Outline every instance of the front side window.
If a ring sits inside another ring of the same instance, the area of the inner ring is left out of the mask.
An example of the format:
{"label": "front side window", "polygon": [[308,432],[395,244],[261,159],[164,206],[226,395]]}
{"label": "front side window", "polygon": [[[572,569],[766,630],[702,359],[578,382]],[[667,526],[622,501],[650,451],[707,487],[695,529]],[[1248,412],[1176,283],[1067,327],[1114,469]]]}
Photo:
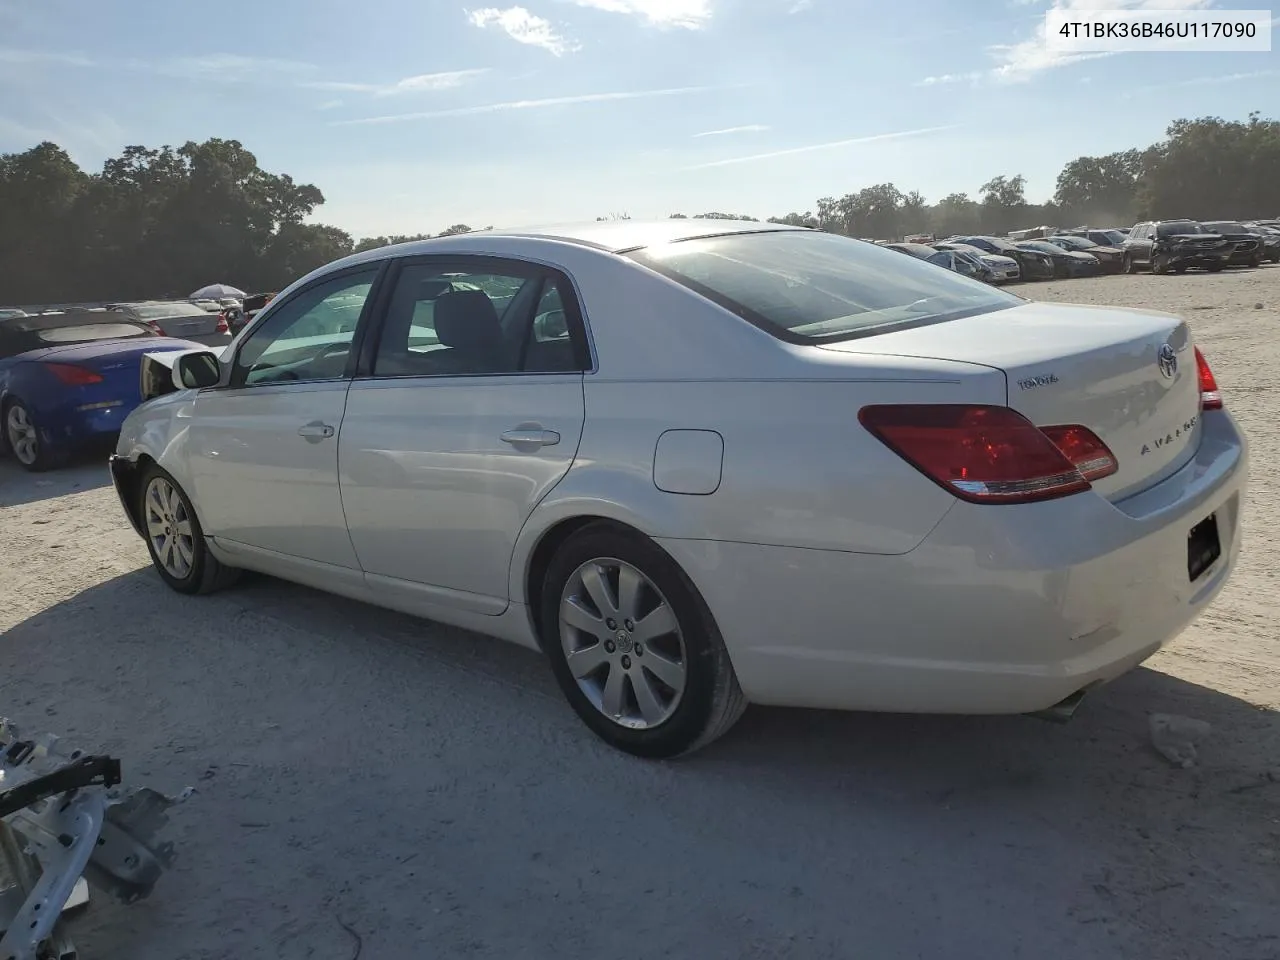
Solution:
{"label": "front side window", "polygon": [[371,373],[376,377],[460,376],[501,374],[567,372],[580,369],[567,315],[563,281],[534,266],[512,263],[509,269],[496,268],[491,272],[471,272],[440,263],[408,263],[399,271],[386,313]]}
{"label": "front side window", "polygon": [[872,334],[907,324],[943,321],[1017,306],[1023,300],[950,271],[940,271],[914,257],[903,257],[892,250],[833,234],[805,230],[737,234],[676,242],[632,252],[631,258],[682,284],[779,337],[796,342],[821,342]]}
{"label": "front side window", "polygon": [[358,322],[378,271],[377,267],[340,276],[305,289],[264,317],[249,336],[237,355],[232,378],[232,386],[334,379],[344,376]]}

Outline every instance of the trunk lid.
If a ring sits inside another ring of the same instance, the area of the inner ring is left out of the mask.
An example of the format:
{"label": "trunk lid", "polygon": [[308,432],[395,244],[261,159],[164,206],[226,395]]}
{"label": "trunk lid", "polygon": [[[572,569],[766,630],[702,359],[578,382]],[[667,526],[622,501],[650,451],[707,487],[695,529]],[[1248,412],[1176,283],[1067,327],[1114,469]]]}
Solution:
{"label": "trunk lid", "polygon": [[[996,368],[1006,375],[1008,404],[1038,426],[1078,424],[1090,429],[1109,446],[1119,465],[1118,472],[1094,483],[1096,491],[1114,501],[1161,481],[1192,459],[1200,440],[1200,403],[1198,373],[1189,327],[1181,318],[1146,310],[1040,303],[1030,303],[987,314],[821,346],[823,350],[961,361]],[[1175,361],[1169,364],[1168,345]]]}

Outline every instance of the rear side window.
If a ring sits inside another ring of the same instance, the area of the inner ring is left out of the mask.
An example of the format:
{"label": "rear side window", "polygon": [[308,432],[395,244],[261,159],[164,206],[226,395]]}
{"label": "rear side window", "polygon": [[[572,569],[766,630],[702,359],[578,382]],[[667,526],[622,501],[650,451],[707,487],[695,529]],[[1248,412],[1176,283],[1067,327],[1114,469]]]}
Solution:
{"label": "rear side window", "polygon": [[682,284],[784,340],[795,342],[824,342],[874,334],[903,326],[955,319],[1019,305],[1022,299],[951,271],[941,270],[924,261],[872,244],[837,235],[805,230],[737,234],[676,242],[630,253],[632,259]]}
{"label": "rear side window", "polygon": [[458,263],[409,261],[399,270],[385,314],[371,373],[376,377],[470,376],[501,374],[577,372],[584,369],[580,318],[568,282],[538,267],[520,262],[490,261],[484,271],[460,269]]}

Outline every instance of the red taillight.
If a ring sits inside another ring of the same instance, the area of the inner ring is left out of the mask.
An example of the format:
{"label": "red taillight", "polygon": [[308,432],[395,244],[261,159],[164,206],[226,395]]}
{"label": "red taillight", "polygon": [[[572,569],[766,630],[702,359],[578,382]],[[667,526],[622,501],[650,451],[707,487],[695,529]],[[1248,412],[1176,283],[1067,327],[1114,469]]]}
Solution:
{"label": "red taillight", "polygon": [[215,332],[220,333],[229,333],[229,326],[224,312],[218,314]]}
{"label": "red taillight", "polygon": [[1223,408],[1223,399],[1215,377],[1199,348],[1194,347],[1197,368],[1202,410],[1215,410]]}
{"label": "red taillight", "polygon": [[44,363],[45,368],[51,373],[62,383],[69,386],[84,386],[103,382],[103,377],[94,371],[76,365],[56,363]]}
{"label": "red taillight", "polygon": [[159,325],[159,324],[154,321],[145,321],[145,325],[157,336],[168,336]]}
{"label": "red taillight", "polygon": [[1078,425],[1064,425],[1039,428],[1079,471],[1085,479],[1092,482],[1114,474],[1118,469],[1118,462],[1105,443],[1086,427]]}
{"label": "red taillight", "polygon": [[[865,406],[858,415],[864,427],[926,476],[961,499],[977,503],[1024,503],[1051,499],[1088,490],[1091,485],[1074,462],[1048,436],[1020,414],[1007,407],[976,405],[920,405]],[[1073,442],[1084,443],[1084,438],[1077,434]]]}

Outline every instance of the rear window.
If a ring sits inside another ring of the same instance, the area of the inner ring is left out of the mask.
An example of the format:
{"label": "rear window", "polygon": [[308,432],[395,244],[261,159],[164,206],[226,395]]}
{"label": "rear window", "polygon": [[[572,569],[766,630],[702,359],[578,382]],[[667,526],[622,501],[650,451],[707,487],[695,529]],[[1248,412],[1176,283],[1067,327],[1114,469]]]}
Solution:
{"label": "rear window", "polygon": [[883,247],[837,235],[805,230],[738,234],[676,242],[632,252],[631,258],[704,296],[786,341],[824,342],[874,334],[884,330],[975,315],[1019,305],[1022,299],[961,275]]}
{"label": "rear window", "polygon": [[1197,222],[1189,221],[1162,222],[1157,228],[1157,236],[1162,238],[1172,236],[1202,234],[1206,232],[1204,226]]}
{"label": "rear window", "polygon": [[31,331],[32,335],[47,344],[67,344],[84,343],[112,339],[146,336],[154,336],[150,330],[131,323],[95,323],[80,325],[55,327]]}
{"label": "rear window", "polygon": [[204,316],[207,312],[202,308],[193,304],[179,303],[160,303],[158,304],[139,304],[129,307],[134,314],[145,320],[195,316]]}

